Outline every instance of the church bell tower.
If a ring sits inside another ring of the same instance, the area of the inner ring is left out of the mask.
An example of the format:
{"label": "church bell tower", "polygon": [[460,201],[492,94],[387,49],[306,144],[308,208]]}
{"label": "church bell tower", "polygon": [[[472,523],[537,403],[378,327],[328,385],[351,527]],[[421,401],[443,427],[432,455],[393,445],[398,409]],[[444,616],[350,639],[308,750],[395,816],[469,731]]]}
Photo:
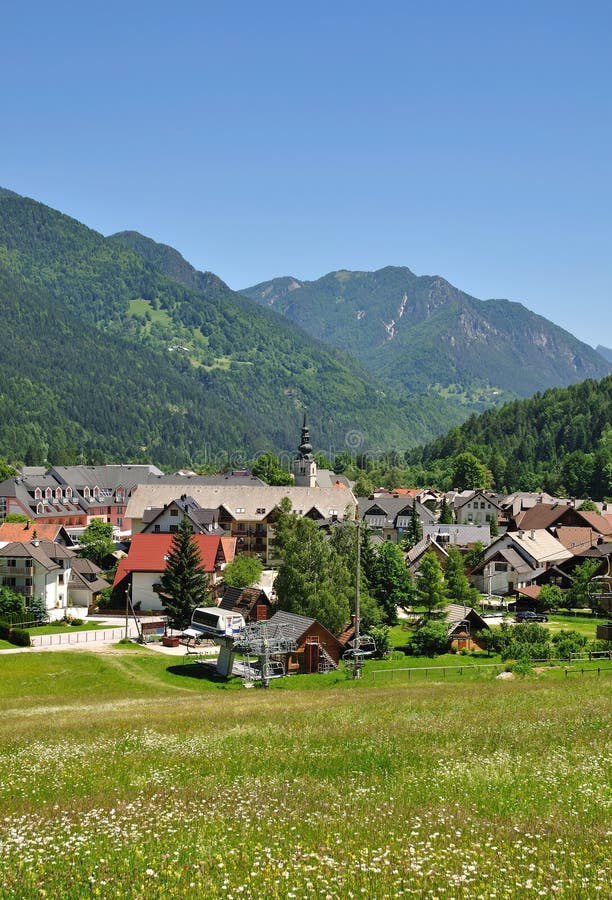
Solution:
{"label": "church bell tower", "polygon": [[298,453],[293,463],[293,473],[296,486],[316,487],[317,481],[317,466],[313,456],[309,432],[306,419],[306,414],[304,414],[300,445],[298,449]]}

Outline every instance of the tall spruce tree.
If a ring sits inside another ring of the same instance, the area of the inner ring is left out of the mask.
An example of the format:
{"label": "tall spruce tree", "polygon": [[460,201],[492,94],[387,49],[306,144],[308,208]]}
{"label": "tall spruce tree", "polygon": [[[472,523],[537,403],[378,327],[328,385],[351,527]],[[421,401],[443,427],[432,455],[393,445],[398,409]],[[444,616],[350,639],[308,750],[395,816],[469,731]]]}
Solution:
{"label": "tall spruce tree", "polygon": [[188,520],[184,518],[180,523],[177,533],[174,535],[165,570],[161,578],[162,589],[165,595],[163,605],[173,627],[182,630],[188,626],[195,607],[207,604],[210,588],[208,576],[202,568],[202,560]]}
{"label": "tall spruce tree", "polygon": [[440,510],[439,521],[440,524],[452,524],[454,519],[453,518],[453,512],[450,506],[447,501],[446,497],[443,498]]}
{"label": "tall spruce tree", "polygon": [[422,540],[423,535],[423,531],[419,516],[416,507],[416,498],[413,498],[410,521],[408,527],[405,538],[402,543],[403,549],[409,550]]}

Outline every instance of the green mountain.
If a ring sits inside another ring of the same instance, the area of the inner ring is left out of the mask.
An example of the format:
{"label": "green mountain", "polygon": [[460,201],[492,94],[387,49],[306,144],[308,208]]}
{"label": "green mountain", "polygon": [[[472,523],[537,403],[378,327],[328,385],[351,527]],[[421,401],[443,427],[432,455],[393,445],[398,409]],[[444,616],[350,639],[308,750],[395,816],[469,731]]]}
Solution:
{"label": "green mountain", "polygon": [[[318,448],[332,454],[343,449],[376,450],[385,446],[412,446],[464,417],[443,400],[396,396],[344,353],[320,343],[277,314],[233,292],[215,275],[194,272],[177,253],[136,236],[108,239],[66,215],[9,191],[0,190],[0,296],[5,326],[0,337],[0,455],[39,463],[46,457],[56,463],[76,461],[82,452],[90,459],[151,461],[170,466],[190,464],[238,465],[264,449],[291,452],[296,444],[302,412],[306,408]],[[160,269],[172,266],[171,278]]]}
{"label": "green mountain", "polygon": [[244,289],[241,293],[282,314],[319,339],[355,355],[371,372],[396,388],[433,391],[448,396],[465,396],[470,400],[490,400],[495,397],[527,396],[552,386],[562,386],[588,378],[601,378],[612,370],[599,353],[560,328],[517,303],[504,300],[479,301],[437,276],[417,276],[406,267],[387,267],[375,272],[335,271],[315,281],[302,282],[292,277],[279,278]]}
{"label": "green mountain", "polygon": [[459,453],[471,452],[492,471],[495,487],[499,490],[545,490],[557,496],[589,497],[600,500],[612,497],[612,375],[599,381],[589,380],[564,388],[554,388],[528,399],[517,400],[472,418],[425,446],[408,452],[405,461],[421,470],[423,480],[452,487],[448,480],[453,458]]}

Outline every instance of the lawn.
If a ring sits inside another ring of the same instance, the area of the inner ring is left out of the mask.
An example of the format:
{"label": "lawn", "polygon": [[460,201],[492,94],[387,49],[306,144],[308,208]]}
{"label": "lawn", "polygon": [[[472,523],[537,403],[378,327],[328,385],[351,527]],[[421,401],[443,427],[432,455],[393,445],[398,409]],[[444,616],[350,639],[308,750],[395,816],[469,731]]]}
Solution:
{"label": "lawn", "polygon": [[148,650],[130,647],[109,653],[67,652],[8,655],[0,658],[0,807],[0,897],[127,897],[327,898],[370,897],[504,898],[534,896],[569,898],[605,897],[609,888],[612,683],[610,673],[559,678],[552,671],[506,682],[492,678],[377,685],[367,671],[356,684],[341,674],[290,679],[293,689],[246,690],[237,683],[217,685],[198,668]]}
{"label": "lawn", "polygon": [[113,628],[125,628],[124,622],[119,622],[116,624],[112,624],[93,622],[86,622],[82,625],[73,625],[53,623],[47,625],[37,626],[26,629],[31,636],[40,635],[60,634],[84,631],[102,630]]}

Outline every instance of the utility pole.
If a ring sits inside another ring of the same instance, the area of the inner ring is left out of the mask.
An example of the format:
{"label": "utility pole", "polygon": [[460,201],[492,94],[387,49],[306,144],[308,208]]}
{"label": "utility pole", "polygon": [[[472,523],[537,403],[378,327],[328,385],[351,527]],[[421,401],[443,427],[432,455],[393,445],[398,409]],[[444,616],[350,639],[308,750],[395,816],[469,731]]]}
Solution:
{"label": "utility pole", "polygon": [[357,541],[356,564],[355,606],[355,622],[354,651],[354,660],[353,675],[354,679],[359,679],[361,674],[360,634],[360,581],[361,537],[361,519],[357,519]]}
{"label": "utility pole", "polygon": [[128,640],[129,620],[129,587],[127,587],[125,591],[126,602],[125,603],[125,639]]}

